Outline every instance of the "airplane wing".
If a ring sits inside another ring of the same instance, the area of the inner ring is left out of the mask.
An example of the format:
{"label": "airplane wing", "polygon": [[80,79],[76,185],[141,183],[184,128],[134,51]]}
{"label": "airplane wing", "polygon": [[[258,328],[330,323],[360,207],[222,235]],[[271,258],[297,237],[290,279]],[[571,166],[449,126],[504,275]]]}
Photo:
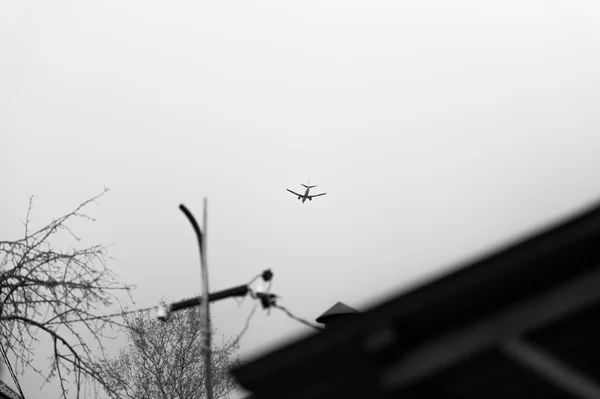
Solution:
{"label": "airplane wing", "polygon": [[299,194],[291,190],[287,189],[286,189],[287,191],[297,196],[302,196],[302,194]]}
{"label": "airplane wing", "polygon": [[322,194],[318,194],[309,196],[311,198],[317,197],[320,196],[326,195],[326,193],[320,193]]}

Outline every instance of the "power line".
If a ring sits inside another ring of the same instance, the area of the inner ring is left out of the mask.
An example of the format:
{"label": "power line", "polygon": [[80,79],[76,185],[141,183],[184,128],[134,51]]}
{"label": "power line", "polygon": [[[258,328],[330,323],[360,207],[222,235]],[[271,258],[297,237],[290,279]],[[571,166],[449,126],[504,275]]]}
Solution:
{"label": "power line", "polygon": [[[318,331],[323,331],[324,329],[313,324],[302,318],[295,316],[290,310],[283,306],[276,303],[277,295],[270,293],[272,285],[272,279],[273,275],[272,270],[268,269],[254,276],[244,287],[248,287],[247,293],[249,293],[252,298],[260,301],[263,308],[268,310],[272,307],[279,309],[292,319]],[[159,306],[153,306],[151,307],[116,313],[85,318],[73,320],[51,322],[46,324],[61,324],[95,320],[102,319],[104,320],[116,317],[121,317],[128,314],[140,313],[157,309]],[[261,277],[267,284],[266,292],[256,292],[249,287],[253,283]],[[251,320],[256,310],[257,306],[255,306],[248,316],[244,327],[236,339],[237,342],[247,332]],[[121,326],[126,327],[119,323],[111,322]],[[241,287],[235,287],[239,289]]]}
{"label": "power line", "polygon": [[314,329],[319,331],[323,331],[324,329],[315,325],[314,325],[306,320],[296,316],[284,306],[277,304],[278,295],[267,292],[254,292],[253,290],[249,290],[251,297],[260,301],[262,305],[263,309],[269,309],[272,307],[282,310],[286,315],[294,320],[299,322]]}
{"label": "power line", "polygon": [[129,311],[126,311],[107,315],[103,315],[86,318],[70,320],[62,321],[51,322],[45,324],[61,324],[86,321],[101,319],[106,319],[123,316],[127,314],[139,313],[154,310],[158,308],[158,306],[151,307]]}
{"label": "power line", "polygon": [[255,305],[250,313],[247,318],[243,329],[242,330],[235,340],[235,341],[239,342],[248,329],[249,327],[250,322],[258,306],[256,303]]}
{"label": "power line", "polygon": [[305,325],[318,331],[323,331],[324,329],[315,325],[314,325],[306,320],[296,316],[285,307],[281,305],[275,303],[271,305],[271,306],[281,310],[288,316],[294,320],[299,322]]}
{"label": "power line", "polygon": [[[61,324],[94,320],[103,319],[107,319],[115,317],[120,317],[129,314],[138,313],[155,310],[160,306],[154,306],[146,308],[133,310],[131,311],[127,311],[105,315],[95,316],[86,318],[51,322],[45,324]],[[245,286],[250,286],[253,282],[262,277],[264,280],[269,282],[269,290],[270,288],[271,281],[273,274],[269,268],[253,277]]]}
{"label": "power line", "polygon": [[246,285],[249,286],[255,281],[262,276],[263,273],[260,273],[258,274],[251,279]]}
{"label": "power line", "polygon": [[249,328],[250,322],[254,315],[257,308],[258,308],[258,304],[255,304],[255,305],[251,311],[246,319],[245,325],[241,331],[236,337],[231,344],[224,348],[225,349],[216,350],[212,349],[212,352],[219,352],[227,354],[230,348],[234,346],[239,343],[241,339]]}

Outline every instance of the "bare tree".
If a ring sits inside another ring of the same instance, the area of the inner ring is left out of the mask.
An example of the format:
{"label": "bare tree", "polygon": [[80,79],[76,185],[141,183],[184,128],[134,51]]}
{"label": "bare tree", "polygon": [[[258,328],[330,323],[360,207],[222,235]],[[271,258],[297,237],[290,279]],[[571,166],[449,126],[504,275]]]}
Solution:
{"label": "bare tree", "polygon": [[[31,212],[33,207],[33,197],[31,197],[24,225],[24,237],[13,241],[0,241],[0,338],[3,355],[8,362],[6,351],[16,359],[14,366],[18,373],[30,368],[44,377],[46,381],[59,380],[64,399],[72,388],[80,398],[83,379],[90,380],[103,386],[112,397],[117,396],[95,367],[94,360],[97,356],[93,343],[103,352],[102,343],[107,328],[116,323],[113,319],[106,319],[97,315],[118,301],[117,292],[122,291],[129,293],[131,287],[117,282],[114,274],[106,267],[107,251],[104,245],[94,245],[82,248],[56,249],[51,242],[59,232],[65,232],[77,241],[81,239],[69,228],[68,223],[78,219],[95,220],[83,213],[84,208],[107,192],[106,188],[101,194],[82,203],[72,211],[54,220],[39,230],[32,230]],[[43,337],[53,346],[49,367],[44,372],[36,366],[32,345]],[[9,361],[8,368],[13,369]]]}
{"label": "bare tree", "polygon": [[[121,351],[117,358],[100,361],[100,367],[103,371],[105,380],[111,384],[112,388],[128,399],[199,399],[205,396],[205,369],[203,361],[199,311],[197,307],[173,313],[167,322],[162,322],[155,319],[147,312],[125,316],[125,331],[129,339],[129,345]],[[213,348],[212,368],[213,393],[215,398],[226,398],[236,387],[235,380],[229,372],[230,368],[238,364],[239,360],[235,354],[239,346],[239,339],[233,339],[223,343],[220,348]]]}

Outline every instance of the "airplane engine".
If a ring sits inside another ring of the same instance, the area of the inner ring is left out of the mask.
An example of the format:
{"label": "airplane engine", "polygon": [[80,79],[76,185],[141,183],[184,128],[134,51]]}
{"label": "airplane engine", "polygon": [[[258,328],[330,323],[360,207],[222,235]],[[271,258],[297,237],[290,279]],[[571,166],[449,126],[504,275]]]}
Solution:
{"label": "airplane engine", "polygon": [[309,201],[312,201],[312,198],[309,197]]}
{"label": "airplane engine", "polygon": [[302,199],[300,198],[302,197],[298,196],[298,200]]}

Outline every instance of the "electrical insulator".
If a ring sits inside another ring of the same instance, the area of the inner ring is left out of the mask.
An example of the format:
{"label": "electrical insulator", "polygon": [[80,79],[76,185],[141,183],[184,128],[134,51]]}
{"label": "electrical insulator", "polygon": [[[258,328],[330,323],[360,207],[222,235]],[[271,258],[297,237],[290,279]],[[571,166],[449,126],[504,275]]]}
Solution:
{"label": "electrical insulator", "polygon": [[164,306],[160,305],[157,308],[156,312],[156,316],[158,320],[162,321],[166,321],[168,318],[169,313],[167,309]]}

